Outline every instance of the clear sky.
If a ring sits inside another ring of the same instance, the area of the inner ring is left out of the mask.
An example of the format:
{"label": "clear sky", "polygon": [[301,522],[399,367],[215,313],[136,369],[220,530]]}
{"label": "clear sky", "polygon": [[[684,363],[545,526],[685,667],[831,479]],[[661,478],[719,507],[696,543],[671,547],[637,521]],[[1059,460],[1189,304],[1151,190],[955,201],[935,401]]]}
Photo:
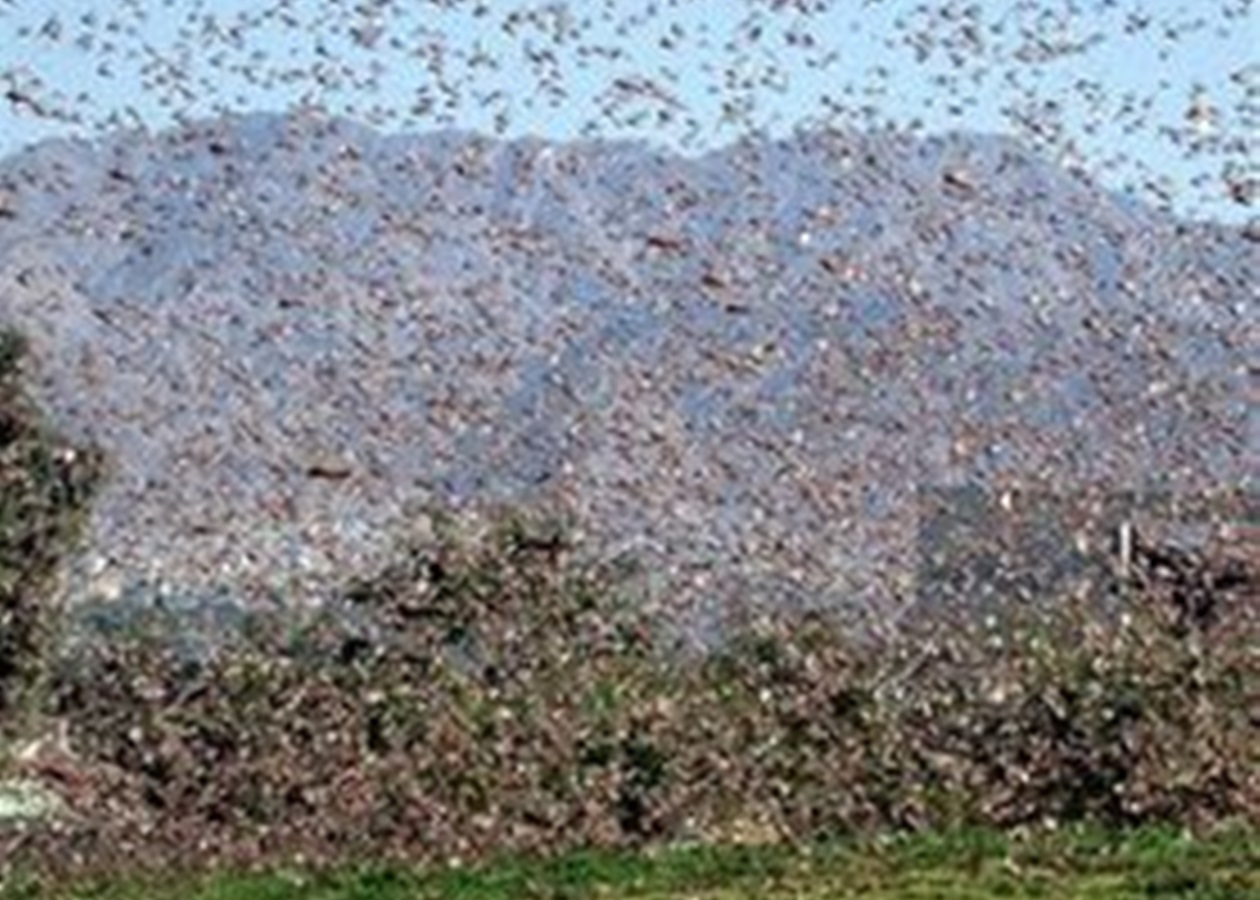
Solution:
{"label": "clear sky", "polygon": [[512,135],[637,137],[695,152],[723,145],[754,128],[776,135],[810,122],[873,127],[889,124],[932,132],[963,129],[1014,134],[1064,164],[1089,170],[1108,185],[1193,217],[1241,222],[1255,217],[1260,198],[1260,20],[1253,0],[1028,0],[927,3],[878,0],[586,0],[523,3],[512,0],[365,0],[354,2],[269,0],[0,0],[0,155],[42,138],[141,123],[153,128],[222,111],[281,110],[302,102],[396,131],[454,127]]}

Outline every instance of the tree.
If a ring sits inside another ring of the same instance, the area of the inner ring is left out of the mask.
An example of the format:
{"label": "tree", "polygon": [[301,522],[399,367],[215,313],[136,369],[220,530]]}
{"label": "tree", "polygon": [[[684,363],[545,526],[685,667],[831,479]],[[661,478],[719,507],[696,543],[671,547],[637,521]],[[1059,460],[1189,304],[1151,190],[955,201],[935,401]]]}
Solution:
{"label": "tree", "polygon": [[21,386],[22,364],[28,348],[24,337],[11,331],[0,331],[0,748],[22,732],[36,708],[45,679],[48,656],[57,633],[57,612],[51,599],[59,564],[79,533],[92,494],[104,473],[103,456],[97,448],[76,448],[52,431]]}

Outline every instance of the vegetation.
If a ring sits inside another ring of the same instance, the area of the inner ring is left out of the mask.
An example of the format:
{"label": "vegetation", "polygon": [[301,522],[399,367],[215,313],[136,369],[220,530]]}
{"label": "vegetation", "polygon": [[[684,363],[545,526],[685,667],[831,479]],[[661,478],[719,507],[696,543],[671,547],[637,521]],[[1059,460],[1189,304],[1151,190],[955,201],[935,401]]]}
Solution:
{"label": "vegetation", "polygon": [[94,487],[101,476],[101,455],[93,449],[73,448],[47,427],[20,385],[21,364],[28,348],[23,338],[12,332],[0,332],[0,751],[22,725],[42,683],[43,665],[56,632],[57,616],[49,601],[58,563],[75,538]]}
{"label": "vegetation", "polygon": [[807,843],[849,835],[985,827],[1005,830],[1086,821],[1115,829],[1161,824],[1200,830],[1227,824],[1260,825],[1260,768],[1254,718],[1259,691],[1256,610],[1241,603],[1206,632],[1183,637],[1173,611],[1135,601],[1128,615],[1100,620],[1065,600],[1035,622],[946,627],[874,649],[855,646],[814,613],[748,623],[728,649],[703,660],[681,663],[644,618],[617,602],[617,585],[604,570],[574,566],[555,527],[507,515],[482,543],[413,547],[376,578],[347,586],[346,601],[370,608],[395,638],[380,641],[319,620],[299,628],[260,619],[248,643],[201,663],[173,654],[161,634],[142,632],[90,651],[57,671],[48,713],[69,721],[73,745],[87,767],[74,820],[57,830],[22,834],[20,856],[56,875],[109,870],[122,858],[139,869],[163,870],[174,864],[250,866],[299,857],[316,868],[368,859],[425,863],[472,862],[502,853],[533,854],[748,840]]}
{"label": "vegetation", "polygon": [[[1063,597],[1021,620],[936,622],[877,645],[855,642],[819,612],[781,613],[739,621],[729,646],[700,660],[679,655],[659,626],[622,599],[621,571],[576,560],[563,517],[502,509],[482,535],[463,534],[440,516],[436,538],[400,545],[392,566],[343,587],[341,600],[367,612],[379,628],[355,630],[330,615],[303,622],[255,617],[244,639],[203,660],[179,654],[167,632],[141,629],[49,664],[40,712],[68,725],[75,771],[59,775],[70,813],[58,822],[0,829],[0,870],[16,885],[124,876],[160,897],[153,873],[250,872],[297,865],[306,878],[334,878],[319,896],[391,896],[392,876],[344,875],[348,865],[467,867],[506,857],[532,863],[501,863],[465,896],[495,896],[493,884],[522,884],[547,865],[605,867],[651,882],[652,856],[672,847],[666,880],[690,871],[728,872],[758,844],[757,859],[782,860],[788,846],[844,846],[880,834],[920,834],[904,853],[926,853],[934,834],[1016,834],[1085,823],[1110,835],[1237,832],[1235,851],[1260,827],[1260,657],[1260,611],[1250,602],[1218,603],[1210,621],[1191,620],[1156,586],[1116,596],[1123,615],[1108,616]],[[89,490],[52,449],[15,451],[31,440],[31,419],[8,415],[6,472],[38,474],[5,493],[7,609],[16,613],[4,632],[14,658],[39,658],[47,627],[22,624],[44,615],[35,598]],[[834,883],[895,892],[906,878],[961,878],[949,853],[924,870],[883,868],[869,841],[843,862]],[[1241,896],[1254,886],[1254,853],[1189,865],[1184,885],[1215,884],[1204,896]],[[1112,874],[1080,871],[1097,896],[1119,896],[1152,874],[1141,866]],[[1008,837],[991,837],[968,858],[996,886]],[[214,897],[289,896],[273,879],[225,881]],[[557,885],[537,896],[584,896]]]}
{"label": "vegetation", "polygon": [[252,873],[219,873],[191,878],[177,872],[126,881],[83,882],[45,893],[34,881],[13,881],[0,900],[30,900],[35,897],[177,900],[418,900],[616,897],[663,898],[701,897],[723,900],[746,898],[897,898],[1066,897],[1111,900],[1164,897],[1185,900],[1242,900],[1260,891],[1260,849],[1242,832],[1227,832],[1200,841],[1164,828],[1118,832],[1081,828],[1017,837],[983,831],[916,836],[884,841],[855,840],[805,847],[771,846],[674,847],[651,854],[624,851],[576,852],[557,859],[499,858],[482,867],[425,871],[396,866],[358,866],[311,874],[291,868]]}

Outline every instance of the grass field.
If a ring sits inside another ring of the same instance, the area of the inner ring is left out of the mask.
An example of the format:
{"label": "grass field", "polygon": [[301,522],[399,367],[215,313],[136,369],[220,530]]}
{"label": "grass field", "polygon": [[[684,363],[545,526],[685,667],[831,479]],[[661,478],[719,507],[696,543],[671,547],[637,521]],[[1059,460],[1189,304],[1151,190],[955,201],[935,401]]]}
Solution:
{"label": "grass field", "polygon": [[380,867],[317,873],[275,870],[269,873],[188,877],[169,876],[160,881],[87,883],[54,892],[15,882],[0,891],[0,900],[91,898],[106,900],[408,900],[415,898],[463,898],[467,900],[507,900],[511,898],[703,898],[707,900],[744,900],[748,898],[1093,898],[1199,898],[1203,900],[1251,900],[1260,896],[1260,841],[1253,832],[1233,831],[1198,840],[1164,829],[1113,832],[1079,829],[1019,838],[985,830],[895,838],[884,841],[837,842],[805,848],[778,846],[683,847],[637,853],[582,852],[550,860],[503,859],[483,867],[426,873]]}

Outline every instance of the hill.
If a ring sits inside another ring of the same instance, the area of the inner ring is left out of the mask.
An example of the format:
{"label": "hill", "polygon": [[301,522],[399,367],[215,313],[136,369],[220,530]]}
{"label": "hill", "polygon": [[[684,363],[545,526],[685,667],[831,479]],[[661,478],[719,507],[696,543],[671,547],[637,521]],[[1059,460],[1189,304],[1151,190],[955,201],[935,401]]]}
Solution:
{"label": "hill", "polygon": [[1112,195],[996,136],[803,132],[788,140],[747,140],[701,158],[681,158],[637,143],[500,142],[469,134],[383,135],[345,120],[264,114],[215,120],[160,134],[118,133],[91,144],[61,141],[37,145],[0,163],[0,322],[30,334],[36,395],[67,435],[96,442],[118,463],[95,508],[85,553],[66,584],[76,600],[144,583],[253,596],[281,584],[297,598],[325,593],[327,579],[380,564],[394,536],[431,503],[554,503],[577,516],[593,554],[634,553],[648,562],[650,600],[677,605],[703,631],[730,600],[815,604],[886,617],[914,603],[920,487],[978,484],[993,492],[1029,482],[1067,492],[1252,490],[1258,437],[1247,399],[1260,249],[1248,230],[1181,222]]}

